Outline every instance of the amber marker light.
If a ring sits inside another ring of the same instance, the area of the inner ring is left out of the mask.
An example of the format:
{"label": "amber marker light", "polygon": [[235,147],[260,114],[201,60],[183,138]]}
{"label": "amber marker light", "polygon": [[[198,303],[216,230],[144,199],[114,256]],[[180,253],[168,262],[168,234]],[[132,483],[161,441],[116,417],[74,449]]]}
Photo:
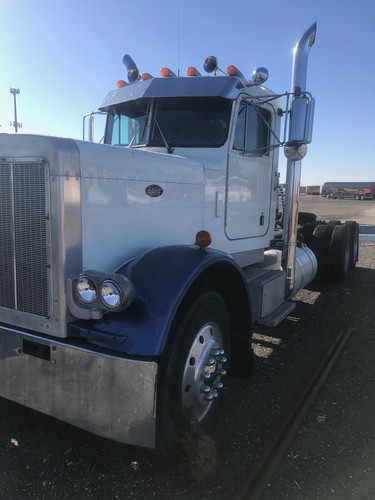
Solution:
{"label": "amber marker light", "polygon": [[190,77],[201,76],[200,72],[194,67],[193,66],[189,66],[186,71],[188,77]]}
{"label": "amber marker light", "polygon": [[117,86],[118,88],[122,88],[126,86],[128,84],[123,80],[118,80],[117,82]]}
{"label": "amber marker light", "polygon": [[228,75],[229,76],[238,76],[236,77],[244,78],[243,74],[235,67],[237,66],[231,65],[227,67],[226,72]]}
{"label": "amber marker light", "polygon": [[153,78],[153,76],[151,74],[147,73],[142,73],[141,78],[142,81],[148,80]]}
{"label": "amber marker light", "polygon": [[160,69],[160,73],[162,77],[174,77],[176,76],[168,67],[164,67]]}
{"label": "amber marker light", "polygon": [[195,242],[197,246],[201,247],[199,248],[204,248],[209,246],[211,244],[212,240],[210,233],[204,230],[197,232]]}
{"label": "amber marker light", "polygon": [[162,77],[169,77],[170,75],[170,70],[166,67],[164,67],[160,69],[160,73]]}

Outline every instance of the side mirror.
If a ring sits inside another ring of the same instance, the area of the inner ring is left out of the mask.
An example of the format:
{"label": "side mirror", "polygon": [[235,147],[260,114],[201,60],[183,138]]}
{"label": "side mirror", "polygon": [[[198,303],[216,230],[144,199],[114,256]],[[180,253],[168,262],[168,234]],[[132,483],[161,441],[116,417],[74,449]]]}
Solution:
{"label": "side mirror", "polygon": [[303,95],[299,95],[294,97],[291,104],[289,130],[289,143],[307,144],[312,141],[312,134],[315,103],[315,99],[312,98],[305,94]]}

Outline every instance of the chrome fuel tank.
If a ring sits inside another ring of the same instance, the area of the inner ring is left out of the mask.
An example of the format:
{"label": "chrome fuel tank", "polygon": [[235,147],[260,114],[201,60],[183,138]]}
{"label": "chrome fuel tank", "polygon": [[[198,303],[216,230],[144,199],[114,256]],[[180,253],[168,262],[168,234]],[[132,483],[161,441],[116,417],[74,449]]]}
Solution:
{"label": "chrome fuel tank", "polygon": [[293,290],[291,295],[293,295],[306,286],[313,280],[317,272],[317,261],[315,256],[311,249],[306,246],[296,246],[295,273],[295,281]]}

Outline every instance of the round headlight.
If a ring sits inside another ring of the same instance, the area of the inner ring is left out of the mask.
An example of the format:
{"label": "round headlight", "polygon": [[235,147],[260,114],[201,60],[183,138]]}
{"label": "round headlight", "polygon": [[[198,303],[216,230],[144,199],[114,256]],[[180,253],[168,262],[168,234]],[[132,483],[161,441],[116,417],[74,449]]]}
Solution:
{"label": "round headlight", "polygon": [[105,280],[101,285],[100,290],[100,297],[104,305],[110,309],[114,309],[120,306],[122,299],[122,295],[121,290],[119,285],[113,281],[109,280]]}
{"label": "round headlight", "polygon": [[90,304],[94,302],[97,296],[97,293],[95,285],[93,281],[87,277],[82,276],[78,279],[77,283],[76,288],[77,295],[80,301],[86,304]]}

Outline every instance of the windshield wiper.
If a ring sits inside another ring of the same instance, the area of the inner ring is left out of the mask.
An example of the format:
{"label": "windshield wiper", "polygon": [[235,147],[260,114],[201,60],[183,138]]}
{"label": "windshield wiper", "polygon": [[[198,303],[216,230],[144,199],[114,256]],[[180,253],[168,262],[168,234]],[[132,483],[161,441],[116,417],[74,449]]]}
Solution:
{"label": "windshield wiper", "polygon": [[156,117],[154,114],[154,121],[157,126],[160,133],[162,139],[166,148],[168,153],[171,154],[174,152],[174,148],[173,148],[168,144]]}

